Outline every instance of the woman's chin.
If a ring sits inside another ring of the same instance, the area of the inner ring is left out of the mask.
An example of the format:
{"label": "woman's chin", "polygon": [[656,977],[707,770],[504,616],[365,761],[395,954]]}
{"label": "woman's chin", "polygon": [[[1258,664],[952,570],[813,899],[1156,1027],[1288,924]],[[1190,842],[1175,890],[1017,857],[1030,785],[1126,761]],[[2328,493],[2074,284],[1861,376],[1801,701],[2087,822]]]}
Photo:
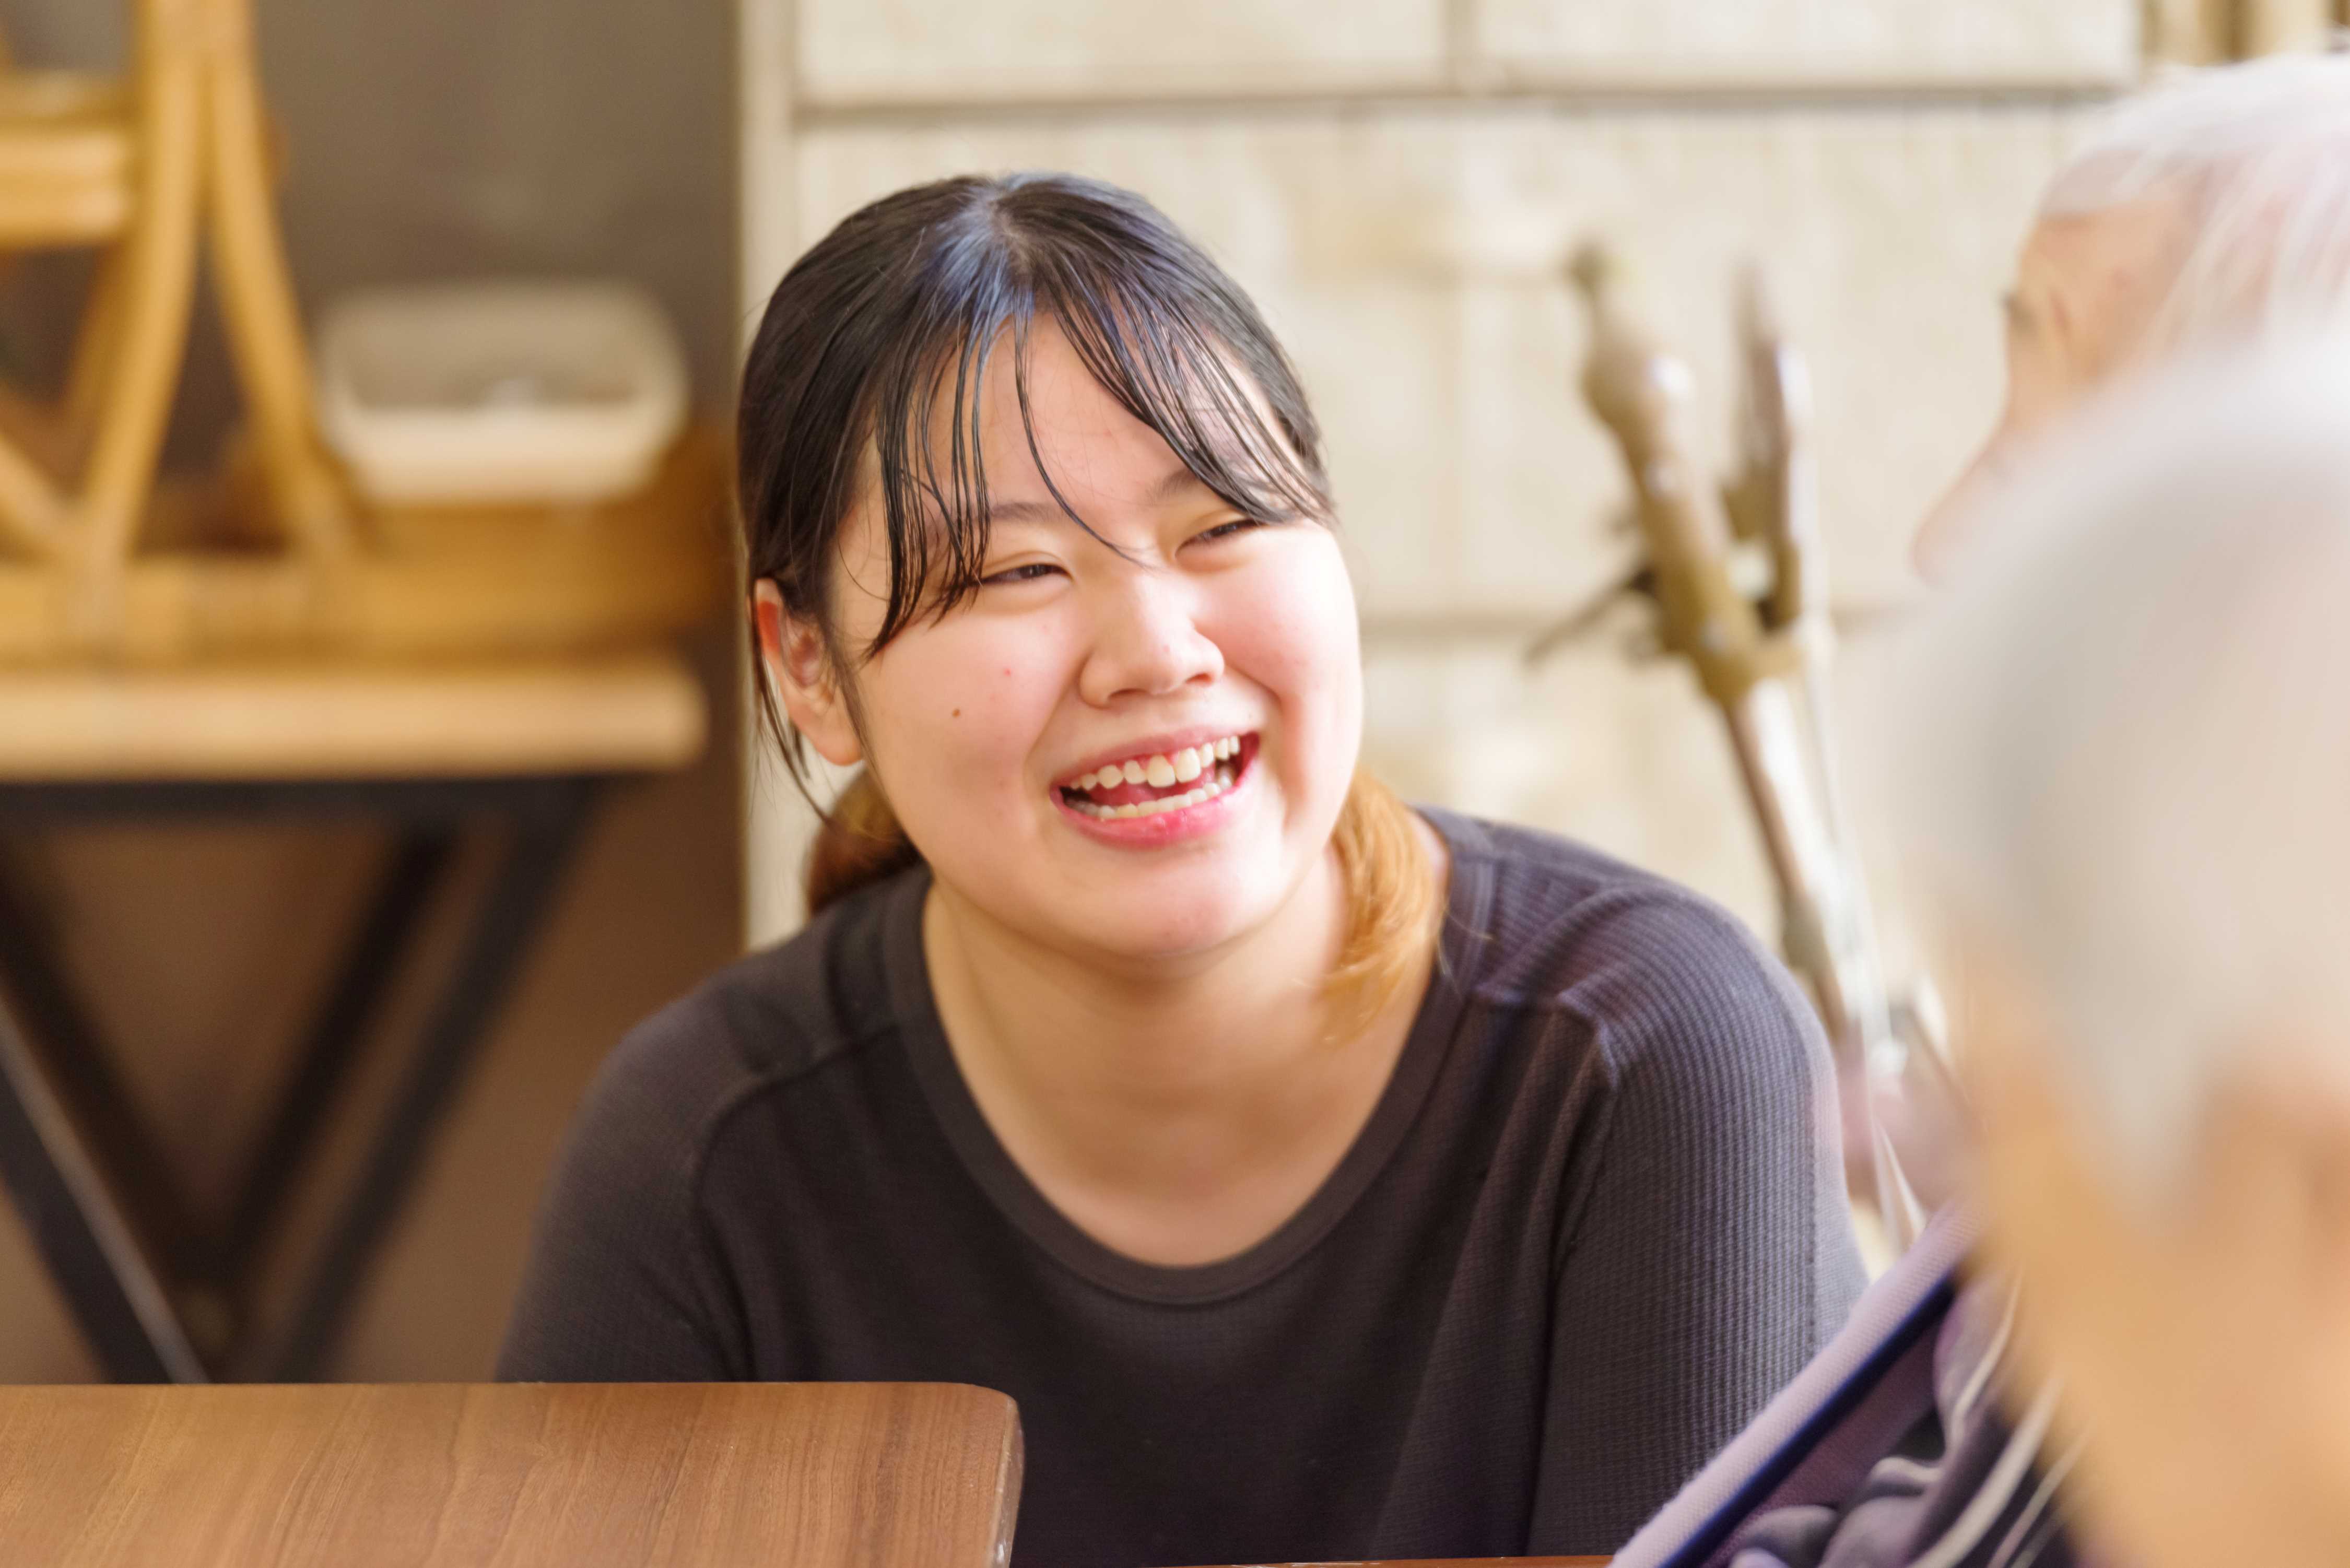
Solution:
{"label": "woman's chin", "polygon": [[1238,908],[1194,908],[1172,909],[1137,909],[1114,915],[1105,910],[1103,919],[1069,930],[1071,944],[1087,946],[1119,966],[1176,965],[1214,951],[1243,936],[1260,923]]}
{"label": "woman's chin", "polygon": [[1116,889],[1097,882],[1069,887],[1064,896],[1048,898],[1031,907],[1025,925],[1032,939],[1107,968],[1131,972],[1164,966],[1179,971],[1188,962],[1216,952],[1263,926],[1282,903],[1276,878],[1259,874],[1211,874],[1191,877],[1139,877]]}

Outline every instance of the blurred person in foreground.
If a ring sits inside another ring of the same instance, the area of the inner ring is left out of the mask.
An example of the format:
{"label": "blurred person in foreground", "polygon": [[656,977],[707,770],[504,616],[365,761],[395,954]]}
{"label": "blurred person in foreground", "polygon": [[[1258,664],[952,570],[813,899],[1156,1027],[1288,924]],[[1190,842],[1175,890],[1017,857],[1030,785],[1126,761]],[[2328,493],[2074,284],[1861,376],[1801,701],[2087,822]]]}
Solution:
{"label": "blurred person in foreground", "polygon": [[2237,1563],[2291,1568],[2350,1562],[2350,336],[2293,350],[2235,350],[2115,389],[1975,495],[1974,545],[1880,671],[1860,771],[1956,993],[1954,1047],[1970,1113],[1957,1204],[1867,1295],[1823,1355],[1624,1549],[1617,1568],[2186,1568]]}
{"label": "blurred person in foreground", "polygon": [[[1890,1321],[1863,1307],[1845,1336],[1627,1549],[1627,1563],[1679,1563],[1696,1521],[1782,1455],[1799,1428],[1835,1478],[1778,1492],[1730,1535],[1735,1568],[2054,1568],[2079,1561],[2063,1521],[2078,1450],[2064,1434],[2069,1416],[2123,1426],[2110,1461],[2088,1461],[2091,1508],[2142,1484],[2134,1518],[2158,1521],[2164,1500],[2219,1526],[2231,1511],[2193,1476],[2194,1439],[2231,1440],[2228,1422],[2214,1419],[2184,1438],[2148,1400],[2199,1366],[2151,1336],[2183,1334],[2193,1314],[2289,1310],[2290,1298],[2202,1290],[2167,1299],[2151,1282],[2166,1263],[2198,1280],[2185,1251],[2164,1255],[2062,1206],[2068,1168],[2043,1147],[2043,1169],[2028,1159],[2003,1072],[2002,1032],[1984,1022],[2016,989],[1986,964],[1946,971],[1960,1002],[1964,1077],[2012,1146],[1976,1174],[1967,1132],[1936,1107],[1888,1106],[1909,1172],[1935,1201],[1976,1190],[2002,1221],[2039,1213],[2043,1224],[1991,1247],[1993,1261],[2031,1263],[2033,1243],[2061,1259],[2053,1282],[2025,1268],[2032,1316],[2068,1324],[2106,1359],[2066,1375],[2106,1385],[2064,1391],[2018,1345],[2016,1293],[1993,1268],[1968,1267],[1951,1290],[1932,1274],[1966,1252],[1978,1217],[1959,1208],[1944,1218],[1908,1272],[1943,1293],[1928,1362],[1870,1397],[1916,1412],[1897,1438],[1866,1435],[1814,1402],[1881,1372],[1869,1338]],[[1929,577],[1961,576],[1968,558],[2012,533],[2023,549],[2039,528],[2064,532],[2071,502],[2030,504],[2033,484],[2097,472],[2118,483],[2130,462],[2168,457],[2172,444],[2227,460],[2229,379],[2170,389],[2168,404],[2143,387],[2182,361],[2309,341],[2350,326],[2350,55],[2272,58],[2188,73],[2120,104],[2092,129],[2048,186],[2007,300],[2008,400],[1991,439],[1918,532],[1914,553]],[[1948,713],[1931,688],[1906,694],[1902,711],[1939,740],[1918,750],[1957,779],[1970,776],[1973,714]],[[2341,388],[2290,377],[2261,383],[2262,417],[2285,418],[2298,396],[2350,409]],[[2303,1501],[2326,1490],[2246,1438],[2244,1482],[2268,1474]],[[2026,689],[2043,674],[1986,639],[1972,677]],[[2262,1561],[2240,1547],[2265,1536],[2252,1525],[2233,1538],[2182,1531],[2215,1561]],[[2130,1564],[2196,1561],[2160,1543],[2146,1552],[2127,1522],[2113,1537]],[[2323,1398],[2350,1391],[2329,1366],[2350,1355],[2330,1345],[2305,1356]],[[2055,759],[2069,755],[2074,737],[2053,720],[2037,738]],[[2088,1269],[2102,1268],[2111,1289],[2102,1298],[2074,1287]],[[1984,916],[1990,942],[2040,943]],[[2270,1335],[2274,1367],[2293,1368],[2290,1335]],[[2170,1442],[2168,1462],[2129,1451],[2133,1439]],[[2169,1302],[2185,1318],[2131,1317],[2134,1291],[2152,1314]],[[2306,1433],[2309,1460],[2350,1440]],[[2209,521],[2224,527],[2227,500],[2205,495]],[[2041,612],[2060,615],[2064,589],[2051,586]],[[2230,1396],[2222,1382],[2193,1390],[2219,1404]],[[2258,1524],[2286,1531],[2282,1507]],[[2230,1236],[2204,1216],[2206,1241]],[[2096,912],[2094,881],[2077,915]],[[2312,1524],[2303,1542],[2335,1540]]]}
{"label": "blurred person in foreground", "polygon": [[[1981,497],[2097,396],[2187,355],[2246,343],[2289,344],[2350,320],[2350,53],[2284,56],[2183,72],[2119,103],[2093,123],[2046,186],[2003,301],[2007,393],[1995,427],[1913,535],[1912,558],[1929,580],[1943,577],[1977,536],[1999,523]],[[1877,1098],[1914,1190],[1931,1208],[1954,1194],[1960,1141],[1953,1110],[1935,1093],[1908,1090]]]}
{"label": "blurred person in foreground", "polygon": [[[2044,191],[2003,302],[2007,388],[2004,407],[1987,440],[1917,531],[1911,551],[1928,579],[1943,577],[1980,535],[1999,526],[1995,509],[1980,504],[1984,493],[2037,449],[2062,437],[2066,421],[2100,395],[2184,357],[2230,345],[2289,344],[2350,321],[2350,53],[2281,56],[2181,73],[2116,105],[2091,126]],[[1878,1100],[1912,1185],[1930,1206],[1953,1194],[1960,1138],[1950,1109],[1929,1095]]]}
{"label": "blurred person in foreground", "polygon": [[2282,56],[2189,72],[2122,102],[2090,130],[2047,186],[2006,296],[2006,404],[1987,442],[1917,535],[1912,550],[1925,575],[1939,577],[1967,542],[1972,499],[2102,388],[2199,348],[2245,340],[2291,343],[2324,326],[2350,323],[2350,53]]}
{"label": "blurred person in foreground", "polygon": [[2017,1283],[2011,1389],[2050,1388],[2050,1465],[2099,1547],[2135,1568],[2257,1562],[2268,1568],[2350,1563],[2350,342],[2339,337],[2262,363],[2190,367],[2106,406],[2022,477],[1983,496],[2005,519],[1918,629],[1879,736],[1887,819],[1957,960],[1961,1067],[1977,1122],[1974,1190],[1987,1227],[1981,1259]]}

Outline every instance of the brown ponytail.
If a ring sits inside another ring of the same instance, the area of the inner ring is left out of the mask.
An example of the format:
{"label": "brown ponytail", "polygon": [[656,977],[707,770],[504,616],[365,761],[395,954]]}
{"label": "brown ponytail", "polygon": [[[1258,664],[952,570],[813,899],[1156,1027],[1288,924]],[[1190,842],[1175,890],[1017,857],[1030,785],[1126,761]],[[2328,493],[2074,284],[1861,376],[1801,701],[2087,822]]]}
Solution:
{"label": "brown ponytail", "polygon": [[870,768],[860,767],[824,817],[809,854],[806,881],[806,906],[810,916],[860,888],[885,880],[923,858],[905,834]]}
{"label": "brown ponytail", "polygon": [[1348,908],[1347,931],[1326,984],[1345,1027],[1358,1027],[1379,1011],[1419,971],[1436,940],[1445,898],[1432,872],[1415,814],[1367,768],[1358,767],[1332,836]]}
{"label": "brown ponytail", "polygon": [[[1434,939],[1441,901],[1411,810],[1366,769],[1357,768],[1332,836],[1347,905],[1347,928],[1337,961],[1326,984],[1343,1007],[1342,1016],[1358,1023],[1378,1012],[1418,970]],[[921,861],[868,767],[859,769],[824,818],[809,856],[806,888],[810,915],[863,888],[880,882]]]}

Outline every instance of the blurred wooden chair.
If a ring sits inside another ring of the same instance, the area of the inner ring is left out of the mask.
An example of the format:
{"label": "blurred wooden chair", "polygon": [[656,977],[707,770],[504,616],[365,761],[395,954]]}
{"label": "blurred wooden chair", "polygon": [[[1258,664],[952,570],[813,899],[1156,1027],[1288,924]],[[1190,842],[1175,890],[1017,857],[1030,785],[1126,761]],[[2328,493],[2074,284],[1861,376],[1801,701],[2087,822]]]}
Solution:
{"label": "blurred wooden chair", "polygon": [[299,318],[272,207],[268,151],[254,59],[250,0],[131,0],[132,60],[121,78],[13,68],[0,75],[0,249],[90,247],[101,253],[60,408],[19,412],[0,438],[0,545],[69,575],[81,636],[99,641],[120,609],[122,578],[150,500],[182,363],[198,270],[200,234],[209,235],[212,265],[272,514],[291,543],[322,565],[348,553],[351,507],[317,436]]}
{"label": "blurred wooden chair", "polygon": [[[321,440],[307,348],[270,192],[272,158],[256,72],[250,0],[131,0],[132,61],[120,78],[0,67],[0,252],[91,247],[100,257],[62,399],[52,408],[0,388],[0,666],[97,659],[153,667],[295,652],[401,659],[495,658],[640,643],[700,622],[732,586],[728,550],[710,521],[725,509],[723,441],[706,430],[688,433],[648,491],[588,506],[399,507],[365,504]],[[249,426],[226,505],[159,505],[157,476],[205,241]],[[234,548],[190,548],[159,531],[203,538],[224,530]]]}
{"label": "blurred wooden chair", "polygon": [[205,1388],[32,1387],[0,1389],[0,1562],[67,1568],[140,1563],[182,1568],[435,1568],[690,1565],[699,1568],[999,1568],[1007,1558],[1022,1479],[1022,1439],[1014,1402],[999,1393],[964,1386],[898,1384],[345,1385]]}
{"label": "blurred wooden chair", "polygon": [[[98,252],[96,277],[62,396],[51,406],[0,389],[0,1174],[109,1374],[127,1379],[315,1376],[570,867],[607,786],[683,767],[702,751],[707,721],[702,684],[664,642],[733,597],[724,439],[691,428],[639,491],[588,504],[392,506],[352,488],[321,439],[307,349],[271,196],[271,150],[256,74],[251,0],[122,0],[131,23],[129,65],[116,76],[15,69],[0,50],[0,253],[79,247]],[[262,822],[355,815],[380,824],[392,840],[224,1223],[197,1223],[50,936],[54,924],[8,871],[14,844],[88,821],[234,817]],[[414,1046],[281,1326],[264,1320],[258,1291],[358,1058],[428,948],[426,913],[455,877],[461,837],[479,832],[503,845],[422,1020],[391,1021]],[[199,276],[207,271],[220,301],[248,423],[224,485],[157,477]]]}

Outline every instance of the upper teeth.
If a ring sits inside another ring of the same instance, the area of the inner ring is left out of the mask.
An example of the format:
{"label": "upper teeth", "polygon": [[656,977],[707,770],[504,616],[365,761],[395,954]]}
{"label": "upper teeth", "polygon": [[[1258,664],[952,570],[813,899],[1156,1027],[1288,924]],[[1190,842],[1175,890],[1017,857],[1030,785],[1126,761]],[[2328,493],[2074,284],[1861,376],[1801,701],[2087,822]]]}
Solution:
{"label": "upper teeth", "polygon": [[1078,777],[1065,787],[1084,792],[1125,784],[1163,788],[1196,780],[1216,762],[1234,757],[1242,746],[1239,736],[1231,736],[1192,747],[1185,747],[1170,753],[1157,753],[1108,765]]}

